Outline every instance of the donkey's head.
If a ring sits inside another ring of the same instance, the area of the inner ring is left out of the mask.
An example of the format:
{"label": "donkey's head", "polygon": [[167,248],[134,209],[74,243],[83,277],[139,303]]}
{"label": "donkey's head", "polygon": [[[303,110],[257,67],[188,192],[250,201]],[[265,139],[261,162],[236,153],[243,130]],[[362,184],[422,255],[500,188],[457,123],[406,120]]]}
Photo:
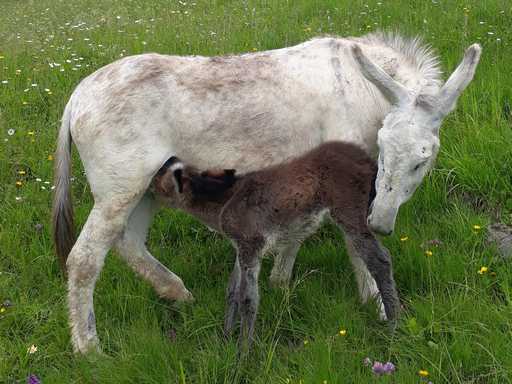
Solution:
{"label": "donkey's head", "polygon": [[358,45],[353,46],[353,53],[365,77],[375,85],[392,105],[392,109],[383,122],[383,126],[378,133],[378,145],[379,149],[378,170],[376,181],[376,195],[367,221],[371,229],[382,234],[392,234],[399,207],[410,198],[434,162],[439,149],[439,128],[445,116],[455,108],[457,99],[473,78],[480,57],[481,49],[477,43],[467,49],[461,63],[437,93],[421,94],[407,88],[393,79],[378,66],[365,56]]}

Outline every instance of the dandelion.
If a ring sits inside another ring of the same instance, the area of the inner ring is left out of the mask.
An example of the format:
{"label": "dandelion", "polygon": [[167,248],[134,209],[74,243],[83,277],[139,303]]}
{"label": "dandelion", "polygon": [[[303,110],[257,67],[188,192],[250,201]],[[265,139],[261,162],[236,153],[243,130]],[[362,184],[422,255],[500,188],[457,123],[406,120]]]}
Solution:
{"label": "dandelion", "polygon": [[425,255],[429,257],[433,256],[433,252],[429,250],[426,250],[425,253]]}
{"label": "dandelion", "polygon": [[0,313],[4,313],[6,310],[6,308],[2,307],[0,309]]}
{"label": "dandelion", "polygon": [[345,329],[340,329],[339,332],[339,336],[342,336],[343,337],[347,335],[347,330]]}
{"label": "dandelion", "polygon": [[49,154],[51,155],[48,155],[48,159],[47,157],[48,161],[53,161],[53,155]]}
{"label": "dandelion", "polygon": [[20,175],[25,175],[26,173],[27,172],[23,170],[19,170],[18,173]]}
{"label": "dandelion", "polygon": [[33,131],[29,131],[28,130],[27,135],[32,136],[36,133]]}
{"label": "dandelion", "polygon": [[15,132],[15,130],[11,128],[12,129],[8,129],[7,133],[9,136],[13,136]]}
{"label": "dandelion", "polygon": [[19,180],[15,182],[15,184],[17,187],[21,187],[23,185],[22,181],[19,181]]}
{"label": "dandelion", "polygon": [[424,378],[428,377],[429,376],[429,372],[427,370],[421,369],[418,371],[418,375]]}
{"label": "dandelion", "polygon": [[29,103],[26,101],[22,101],[23,106],[24,105],[28,105]]}
{"label": "dandelion", "polygon": [[408,236],[402,236],[401,238],[400,236],[400,241],[403,242],[407,241],[409,238]]}
{"label": "dandelion", "polygon": [[27,349],[27,353],[32,354],[36,353],[38,349],[37,346],[33,345],[32,345]]}
{"label": "dandelion", "polygon": [[488,267],[484,266],[483,266],[476,272],[481,275],[482,275],[488,272]]}

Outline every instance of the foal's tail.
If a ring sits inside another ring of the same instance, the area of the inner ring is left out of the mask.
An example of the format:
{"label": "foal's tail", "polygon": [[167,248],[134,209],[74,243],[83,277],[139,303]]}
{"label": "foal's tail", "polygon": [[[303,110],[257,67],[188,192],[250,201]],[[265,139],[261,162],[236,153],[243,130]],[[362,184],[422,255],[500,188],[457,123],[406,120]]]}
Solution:
{"label": "foal's tail", "polygon": [[70,129],[71,99],[65,108],[58,137],[57,147],[55,155],[55,191],[52,216],[53,222],[53,235],[57,254],[63,272],[66,274],[66,260],[75,242],[75,238],[73,214],[70,186],[71,162],[71,138]]}

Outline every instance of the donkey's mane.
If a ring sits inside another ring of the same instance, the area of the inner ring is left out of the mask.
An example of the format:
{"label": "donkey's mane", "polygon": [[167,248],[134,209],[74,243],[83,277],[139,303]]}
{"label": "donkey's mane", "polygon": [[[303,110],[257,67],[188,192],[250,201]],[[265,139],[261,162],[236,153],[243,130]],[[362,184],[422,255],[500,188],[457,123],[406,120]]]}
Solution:
{"label": "donkey's mane", "polygon": [[390,32],[378,31],[353,39],[369,45],[389,47],[400,54],[406,63],[416,68],[417,70],[426,81],[425,85],[421,91],[422,94],[427,94],[435,93],[442,85],[442,72],[439,59],[429,44],[426,44],[420,36],[409,38],[403,36],[396,32]]}

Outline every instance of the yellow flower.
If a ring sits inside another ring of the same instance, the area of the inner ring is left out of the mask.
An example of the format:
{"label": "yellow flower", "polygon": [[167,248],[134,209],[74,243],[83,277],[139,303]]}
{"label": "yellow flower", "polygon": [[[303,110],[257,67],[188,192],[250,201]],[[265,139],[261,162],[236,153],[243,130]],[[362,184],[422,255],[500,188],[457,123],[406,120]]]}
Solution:
{"label": "yellow flower", "polygon": [[27,172],[23,170],[19,170],[18,173],[20,175],[25,175],[26,173]]}
{"label": "yellow flower", "polygon": [[19,69],[18,69],[15,71],[16,75],[20,75],[21,74],[21,70]]}
{"label": "yellow flower", "polygon": [[50,153],[50,155],[48,155],[48,159],[49,161],[53,161],[53,157]]}
{"label": "yellow flower", "polygon": [[483,265],[477,273],[482,275],[488,272],[488,267],[484,266]]}
{"label": "yellow flower", "polygon": [[32,136],[36,133],[33,131],[29,131],[26,133],[30,136]]}
{"label": "yellow flower", "polygon": [[5,58],[4,57],[3,55],[0,55],[0,60]]}
{"label": "yellow flower", "polygon": [[54,94],[50,91],[46,93],[49,95],[51,95]]}
{"label": "yellow flower", "polygon": [[28,353],[30,354],[34,354],[38,350],[37,346],[33,345],[31,345],[27,350]]}
{"label": "yellow flower", "polygon": [[323,380],[323,384],[327,384],[329,382],[327,380]]}
{"label": "yellow flower", "polygon": [[3,313],[7,310],[3,307],[0,308],[0,313]]}
{"label": "yellow flower", "polygon": [[18,187],[21,187],[23,185],[22,181],[16,181],[15,185]]}
{"label": "yellow flower", "polygon": [[312,28],[311,30],[311,27],[306,27],[305,29],[304,27],[304,32],[311,32]]}
{"label": "yellow flower", "polygon": [[254,47],[253,46],[252,51],[256,52],[254,51],[258,51],[258,48]]}
{"label": "yellow flower", "polygon": [[408,236],[402,236],[401,238],[400,236],[400,241],[403,242],[407,241],[409,238]]}
{"label": "yellow flower", "polygon": [[418,371],[418,374],[422,377],[427,377],[429,376],[429,372],[426,370],[421,369],[421,370]]}
{"label": "yellow flower", "polygon": [[478,231],[482,228],[481,227],[480,225],[473,225],[473,230]]}
{"label": "yellow flower", "polygon": [[303,344],[306,345],[310,342],[306,339],[306,340],[303,341]]}
{"label": "yellow flower", "polygon": [[345,329],[340,329],[339,334],[339,335],[343,337],[344,336],[346,336],[347,332],[347,330]]}
{"label": "yellow flower", "polygon": [[433,254],[433,252],[429,250],[427,250],[426,252],[425,250],[425,255],[431,257]]}
{"label": "yellow flower", "polygon": [[28,102],[26,101],[22,101],[23,106],[24,105],[28,105]]}

